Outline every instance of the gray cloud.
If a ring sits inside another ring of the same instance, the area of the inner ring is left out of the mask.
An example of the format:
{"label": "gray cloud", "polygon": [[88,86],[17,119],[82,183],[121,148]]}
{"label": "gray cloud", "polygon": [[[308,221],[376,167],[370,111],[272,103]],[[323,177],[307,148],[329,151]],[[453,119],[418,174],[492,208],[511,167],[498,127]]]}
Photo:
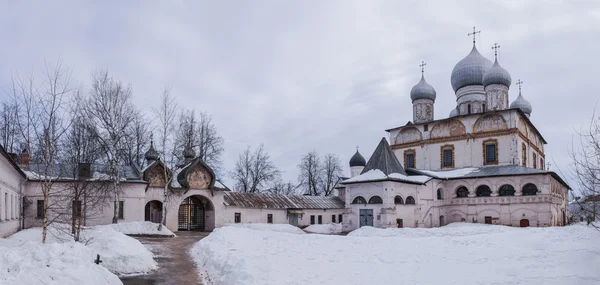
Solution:
{"label": "gray cloud", "polygon": [[[600,37],[600,7],[596,2],[522,1],[462,1],[460,6],[449,1],[316,1],[291,3],[267,1],[186,3],[175,1],[153,2],[38,2],[11,1],[0,4],[0,33],[4,36],[0,48],[0,88],[7,88],[12,72],[24,72],[60,57],[73,71],[83,86],[88,85],[91,72],[97,68],[106,68],[116,77],[132,85],[137,105],[149,113],[165,85],[170,85],[181,105],[211,113],[226,142],[224,168],[231,168],[239,152],[247,145],[265,144],[278,166],[285,170],[285,177],[295,181],[299,156],[311,150],[338,153],[346,163],[358,144],[367,158],[387,128],[402,125],[413,118],[409,92],[420,76],[418,66],[422,59],[427,61],[426,78],[438,91],[435,109],[436,118],[446,117],[456,102],[450,84],[450,74],[454,65],[470,51],[471,41],[466,35],[474,24],[483,31],[477,45],[487,58],[493,58],[491,46],[495,41],[501,45],[500,61],[516,81],[519,77],[525,82],[523,94],[533,105],[532,120],[547,139],[547,161],[554,161],[564,172],[569,162],[567,151],[575,129],[586,123],[598,99],[596,83]],[[510,92],[511,100],[517,95],[514,85]]]}

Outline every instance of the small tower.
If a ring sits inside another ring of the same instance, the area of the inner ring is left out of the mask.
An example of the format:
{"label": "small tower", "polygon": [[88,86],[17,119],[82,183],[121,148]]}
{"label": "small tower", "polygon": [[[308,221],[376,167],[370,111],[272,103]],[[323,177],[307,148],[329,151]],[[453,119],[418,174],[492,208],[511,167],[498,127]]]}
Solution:
{"label": "small tower", "polygon": [[148,165],[155,161],[159,159],[159,154],[155,148],[153,144],[153,140],[151,138],[151,143],[150,147],[146,153],[145,154],[145,158],[147,162]]}
{"label": "small tower", "polygon": [[516,108],[520,109],[528,118],[531,114],[532,110],[532,106],[528,101],[523,98],[521,91],[521,87],[523,82],[519,79],[517,83],[519,87],[519,96],[510,105],[510,109]]}
{"label": "small tower", "polygon": [[192,147],[189,145],[187,145],[184,150],[183,152],[183,156],[186,164],[188,163],[195,158],[196,154]]}
{"label": "small tower", "polygon": [[358,149],[358,147],[356,152],[352,157],[349,162],[350,167],[351,171],[351,177],[355,176],[360,175],[366,164],[366,161],[364,157],[359,153]]}
{"label": "small tower", "polygon": [[507,70],[501,67],[498,61],[497,52],[500,47],[496,42],[492,48],[495,52],[495,61],[491,68],[484,74],[483,81],[484,89],[486,93],[486,102],[487,110],[503,110],[508,108],[508,91],[511,84],[511,77]]}
{"label": "small tower", "polygon": [[434,120],[434,104],[436,97],[436,91],[431,85],[427,83],[424,77],[424,71],[425,61],[420,64],[422,75],[421,80],[412,88],[410,94],[413,106],[413,122],[417,124],[432,121]]}

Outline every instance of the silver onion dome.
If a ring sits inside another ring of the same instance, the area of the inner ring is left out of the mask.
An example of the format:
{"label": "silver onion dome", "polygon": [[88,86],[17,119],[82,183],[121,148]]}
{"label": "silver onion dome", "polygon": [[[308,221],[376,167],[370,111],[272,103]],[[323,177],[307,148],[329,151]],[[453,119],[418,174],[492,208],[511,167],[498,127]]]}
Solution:
{"label": "silver onion dome", "polygon": [[412,102],[413,101],[420,99],[426,99],[430,100],[435,101],[436,97],[436,92],[434,88],[429,84],[425,80],[423,75],[422,74],[421,80],[412,88],[410,94]]}
{"label": "silver onion dome", "polygon": [[511,81],[511,77],[507,70],[501,67],[496,57],[495,62],[489,70],[484,74],[483,79],[483,85],[486,86],[494,84],[500,84],[505,86],[510,87]]}
{"label": "silver onion dome", "polygon": [[451,83],[455,92],[460,88],[471,85],[483,85],[483,77],[486,71],[491,68],[492,62],[488,59],[484,57],[479,53],[474,44],[470,53],[463,59],[456,64],[451,75]]}
{"label": "silver onion dome", "polygon": [[449,119],[450,118],[458,116],[458,110],[459,109],[456,108],[452,109],[449,115]]}
{"label": "silver onion dome", "polygon": [[519,96],[510,104],[510,108],[512,109],[514,108],[518,108],[522,110],[526,115],[530,115],[532,112],[532,105],[526,100],[524,98],[521,93],[521,91],[519,91]]}
{"label": "silver onion dome", "polygon": [[151,161],[158,160],[160,155],[159,154],[157,150],[155,148],[153,144],[153,141],[151,141],[151,144],[149,149],[145,154],[145,159]]}
{"label": "silver onion dome", "polygon": [[349,164],[350,164],[350,167],[359,166],[363,167],[366,165],[366,161],[365,159],[357,150],[355,154],[351,157]]}

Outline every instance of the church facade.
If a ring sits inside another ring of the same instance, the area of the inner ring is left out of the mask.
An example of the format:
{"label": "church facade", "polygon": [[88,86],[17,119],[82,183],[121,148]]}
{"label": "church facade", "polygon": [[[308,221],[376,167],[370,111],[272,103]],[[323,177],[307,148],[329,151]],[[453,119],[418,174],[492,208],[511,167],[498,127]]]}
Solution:
{"label": "church facade", "polygon": [[520,79],[518,97],[509,105],[510,74],[500,65],[496,56],[494,64],[479,53],[474,42],[471,52],[454,67],[451,77],[451,84],[455,93],[457,106],[451,110],[449,117],[441,119],[433,118],[436,90],[427,83],[423,73],[420,81],[412,88],[410,95],[413,105],[413,120],[402,126],[388,130],[390,144],[384,137],[367,163],[358,151],[350,162],[352,177],[343,181],[338,189],[346,204],[343,229],[350,231],[362,226],[389,227],[439,227],[451,222],[465,222],[519,226],[563,226],[567,220],[568,185],[556,173],[546,170],[544,146],[546,142],[531,120],[532,106],[522,96]]}

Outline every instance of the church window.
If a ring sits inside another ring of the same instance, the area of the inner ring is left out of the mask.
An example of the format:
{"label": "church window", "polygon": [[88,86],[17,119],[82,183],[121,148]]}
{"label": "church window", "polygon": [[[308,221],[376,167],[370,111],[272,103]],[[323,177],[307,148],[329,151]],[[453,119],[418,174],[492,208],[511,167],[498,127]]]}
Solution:
{"label": "church window", "polygon": [[424,131],[427,132],[428,130],[428,124],[424,124]]}
{"label": "church window", "polygon": [[273,215],[271,214],[267,214],[267,223],[273,223]]}
{"label": "church window", "polygon": [[37,209],[36,218],[41,219],[44,217],[44,200],[37,200],[37,206],[36,211]]}
{"label": "church window", "polygon": [[241,213],[234,213],[234,222],[237,223],[241,223]]}
{"label": "church window", "polygon": [[[124,201],[119,201],[119,205],[118,216],[117,214],[118,219],[124,219]],[[115,206],[116,208],[116,204],[115,202]]]}
{"label": "church window", "polygon": [[533,168],[537,168],[537,154],[535,153],[533,153],[532,158],[533,164]]}
{"label": "church window", "polygon": [[361,196],[357,196],[352,202],[352,204],[367,204],[366,199]]}
{"label": "church window", "polygon": [[407,205],[409,204],[413,205],[415,204],[415,200],[412,196],[408,196],[406,199],[406,203]]}
{"label": "church window", "polygon": [[487,140],[483,142],[483,151],[484,165],[494,164],[498,164],[498,144],[497,140],[493,139],[491,140]]}
{"label": "church window", "polygon": [[486,109],[486,104],[482,104],[482,108],[483,112],[484,112],[488,111]]}
{"label": "church window", "polygon": [[443,199],[442,190],[443,189],[438,189],[437,192],[437,200],[441,200]]}
{"label": "church window", "polygon": [[73,216],[77,218],[81,217],[82,213],[82,201],[80,200],[75,200],[73,201],[72,202],[72,210]]}
{"label": "church window", "polygon": [[466,187],[462,186],[456,190],[456,194],[458,198],[463,198],[468,197],[469,193],[468,189]]}
{"label": "church window", "polygon": [[536,194],[538,191],[537,187],[533,184],[531,183],[529,183],[525,185],[522,190],[522,195],[525,196],[529,196],[536,195]]}
{"label": "church window", "polygon": [[441,158],[441,168],[454,168],[454,146],[452,145],[443,145],[445,146],[441,146],[440,150]]}
{"label": "church window", "polygon": [[472,111],[471,106],[469,103],[467,106],[467,114],[471,114]]}
{"label": "church window", "polygon": [[397,224],[397,228],[403,228],[403,219],[396,219]]}
{"label": "church window", "polygon": [[313,224],[315,224],[315,215],[311,215],[310,218],[310,222],[311,226]]}
{"label": "church window", "polygon": [[332,223],[336,223],[336,215],[332,215]]}
{"label": "church window", "polygon": [[522,143],[522,166],[526,167],[527,165],[527,148],[525,143]]}
{"label": "church window", "polygon": [[341,217],[343,217],[341,213],[339,216],[338,214],[338,222],[341,223],[343,222],[343,218]]}
{"label": "church window", "polygon": [[404,167],[407,168],[415,168],[415,157],[416,155],[415,150],[406,150],[404,153]]}
{"label": "church window", "polygon": [[541,156],[540,159],[540,169],[544,170],[544,160]]}
{"label": "church window", "polygon": [[400,196],[395,196],[394,199],[394,203],[398,205],[399,204],[404,204],[403,198]]}
{"label": "church window", "polygon": [[487,197],[491,196],[491,190],[489,186],[485,185],[480,185],[482,186],[477,187],[476,192],[476,196],[479,197]]}
{"label": "church window", "polygon": [[369,199],[369,204],[382,204],[383,202],[381,197],[377,196],[374,196]]}
{"label": "church window", "polygon": [[499,190],[499,196],[514,196],[515,192],[515,190],[513,186],[508,184],[504,184],[506,185],[502,185]]}
{"label": "church window", "polygon": [[322,224],[323,221],[322,216],[323,215],[318,215],[318,224]]}

